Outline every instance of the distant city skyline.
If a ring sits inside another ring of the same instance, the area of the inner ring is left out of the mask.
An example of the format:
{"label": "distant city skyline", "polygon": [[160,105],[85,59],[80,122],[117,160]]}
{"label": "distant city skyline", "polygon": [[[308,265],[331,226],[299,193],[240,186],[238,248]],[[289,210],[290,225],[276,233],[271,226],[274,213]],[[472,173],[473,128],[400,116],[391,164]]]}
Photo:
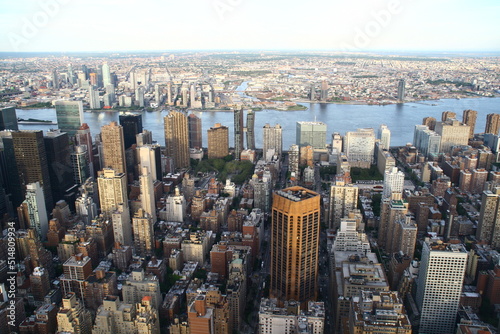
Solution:
{"label": "distant city skyline", "polygon": [[461,0],[418,1],[404,0],[341,2],[312,0],[308,2],[274,2],[234,0],[194,0],[181,2],[152,0],[111,0],[105,1],[89,0],[83,5],[67,0],[45,0],[34,2],[27,6],[24,2],[1,2],[0,7],[0,29],[4,32],[0,37],[0,52],[73,52],[92,51],[111,52],[115,51],[198,50],[316,50],[351,51],[396,51],[407,52],[430,51],[453,52],[491,52],[500,51],[500,25],[496,17],[500,8],[500,4],[493,0],[484,0],[476,2]]}

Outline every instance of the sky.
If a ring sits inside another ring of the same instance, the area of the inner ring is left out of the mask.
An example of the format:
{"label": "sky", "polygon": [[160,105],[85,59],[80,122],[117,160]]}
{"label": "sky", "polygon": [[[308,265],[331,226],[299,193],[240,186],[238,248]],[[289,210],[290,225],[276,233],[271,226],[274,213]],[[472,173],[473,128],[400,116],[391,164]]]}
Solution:
{"label": "sky", "polygon": [[500,0],[311,0],[133,0],[36,0],[0,1],[0,52],[57,52],[102,51],[253,50],[403,51],[478,52],[495,52],[500,50]]}

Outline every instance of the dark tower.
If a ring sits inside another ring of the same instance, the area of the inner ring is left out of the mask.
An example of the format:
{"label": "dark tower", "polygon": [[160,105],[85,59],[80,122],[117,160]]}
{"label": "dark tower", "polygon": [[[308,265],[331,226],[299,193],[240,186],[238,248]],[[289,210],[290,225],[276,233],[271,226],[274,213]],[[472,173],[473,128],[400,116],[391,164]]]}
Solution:
{"label": "dark tower", "polygon": [[136,144],[136,135],[143,131],[142,120],[142,114],[123,114],[119,116],[119,122],[123,129],[125,148],[126,149],[130,148],[133,144]]}
{"label": "dark tower", "polygon": [[244,120],[243,118],[244,116],[243,109],[239,109],[241,110],[235,110],[234,113],[234,138],[235,144],[234,149],[235,155],[235,159],[238,160],[240,159],[240,156],[243,149],[243,124]]}
{"label": "dark tower", "polygon": [[255,113],[251,111],[250,110],[247,114],[247,122],[246,127],[247,131],[246,135],[247,139],[247,148],[253,150],[255,150],[255,134],[254,130],[255,126]]}

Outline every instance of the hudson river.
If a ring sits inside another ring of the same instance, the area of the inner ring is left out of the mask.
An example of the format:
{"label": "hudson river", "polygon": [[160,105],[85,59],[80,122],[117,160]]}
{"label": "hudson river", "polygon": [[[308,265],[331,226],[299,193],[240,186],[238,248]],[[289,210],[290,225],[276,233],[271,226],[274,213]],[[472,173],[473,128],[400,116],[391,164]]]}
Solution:
{"label": "hudson river", "polygon": [[[371,127],[376,131],[381,124],[386,124],[391,132],[391,146],[400,146],[413,141],[414,126],[421,123],[423,118],[427,116],[435,117],[439,122],[442,111],[452,111],[457,113],[457,119],[462,120],[462,110],[471,109],[479,111],[475,129],[476,133],[484,132],[486,115],[490,113],[500,113],[500,98],[471,98],[462,100],[451,99],[379,106],[340,104],[300,103],[309,108],[303,111],[290,111],[264,110],[255,112],[255,136],[257,148],[262,148],[262,127],[267,123],[273,125],[279,123],[283,129],[283,147],[286,151],[295,141],[296,121],[320,121],[327,124],[327,142],[331,142],[331,134],[338,131],[342,136],[347,131],[352,131],[358,128]],[[202,119],[203,145],[207,147],[207,140],[206,131],[217,122],[229,127],[230,146],[234,145],[233,112],[216,111],[193,112]],[[153,137],[160,145],[164,146],[163,117],[169,112],[165,111],[142,112],[143,122],[143,128],[152,131]],[[89,126],[93,135],[98,134],[101,126],[113,121],[118,122],[119,112],[105,111],[101,112],[84,112],[84,120]],[[56,121],[55,109],[43,109],[23,110],[17,109],[17,117],[25,119],[31,118]],[[40,129],[46,131],[52,128],[57,128],[57,125],[32,124],[20,124],[20,129],[28,129],[33,130]]]}

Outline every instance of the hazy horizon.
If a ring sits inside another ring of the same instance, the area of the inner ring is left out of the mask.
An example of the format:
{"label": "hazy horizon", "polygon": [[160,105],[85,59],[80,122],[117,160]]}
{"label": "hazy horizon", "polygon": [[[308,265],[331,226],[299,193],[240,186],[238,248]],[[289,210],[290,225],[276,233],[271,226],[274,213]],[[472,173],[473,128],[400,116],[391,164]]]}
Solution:
{"label": "hazy horizon", "polygon": [[500,53],[500,39],[497,15],[500,11],[500,4],[493,0],[483,0],[476,2],[461,0],[388,0],[378,1],[362,0],[351,2],[313,0],[305,2],[279,0],[271,2],[260,0],[189,0],[181,2],[157,0],[109,0],[105,1],[89,0],[82,4],[76,1],[64,0],[38,0],[28,5],[24,2],[1,2],[0,7],[0,28],[4,33],[0,35],[0,52],[47,52],[51,53],[140,52],[215,52],[247,51],[264,52],[269,50],[285,52],[333,52],[454,53]]}

